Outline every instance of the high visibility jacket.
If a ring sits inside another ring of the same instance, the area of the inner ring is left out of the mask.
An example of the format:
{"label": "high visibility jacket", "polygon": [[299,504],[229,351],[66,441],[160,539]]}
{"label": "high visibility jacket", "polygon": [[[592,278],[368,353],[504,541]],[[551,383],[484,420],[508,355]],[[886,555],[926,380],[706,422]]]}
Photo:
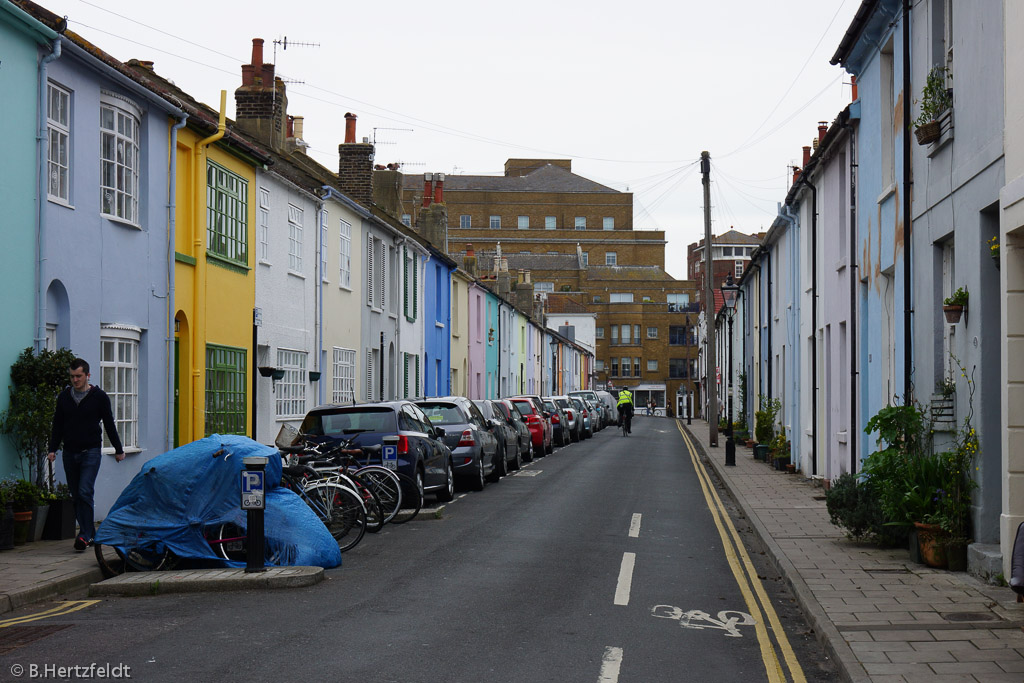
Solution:
{"label": "high visibility jacket", "polygon": [[632,394],[627,390],[623,390],[619,392],[618,397],[617,406],[626,405],[633,406]]}

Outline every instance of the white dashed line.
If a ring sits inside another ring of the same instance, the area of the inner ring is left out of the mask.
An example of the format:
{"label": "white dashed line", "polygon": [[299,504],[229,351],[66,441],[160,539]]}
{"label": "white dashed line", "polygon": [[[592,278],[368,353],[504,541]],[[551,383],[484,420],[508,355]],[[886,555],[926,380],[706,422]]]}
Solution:
{"label": "white dashed line", "polygon": [[641,523],[641,519],[642,515],[639,513],[633,513],[631,521],[629,531],[629,537],[635,538],[639,537]]}
{"label": "white dashed line", "polygon": [[623,657],[623,652],[622,648],[607,646],[603,658],[598,683],[617,683],[619,677],[620,669]]}
{"label": "white dashed line", "polygon": [[628,605],[630,596],[632,577],[635,564],[635,553],[628,552],[623,554],[614,600],[614,605]]}

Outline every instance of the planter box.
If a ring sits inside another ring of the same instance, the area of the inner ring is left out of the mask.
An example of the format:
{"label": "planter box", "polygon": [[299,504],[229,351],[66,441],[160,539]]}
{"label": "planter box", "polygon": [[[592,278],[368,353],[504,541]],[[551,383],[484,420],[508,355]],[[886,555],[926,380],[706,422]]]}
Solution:
{"label": "planter box", "polygon": [[45,524],[48,517],[49,508],[49,504],[36,506],[29,528],[28,537],[28,541],[38,541],[42,539]]}
{"label": "planter box", "polygon": [[754,446],[754,456],[756,460],[765,461],[767,457],[769,448],[767,444],[759,444]]}
{"label": "planter box", "polygon": [[915,135],[919,145],[931,144],[941,137],[941,123],[937,120],[933,120],[922,125],[915,129]]}
{"label": "planter box", "polygon": [[51,502],[42,536],[43,540],[63,540],[75,538],[76,523],[73,500],[63,500]]}
{"label": "planter box", "polygon": [[781,456],[775,458],[773,462],[775,469],[780,471],[784,471],[786,467],[790,462],[790,456]]}

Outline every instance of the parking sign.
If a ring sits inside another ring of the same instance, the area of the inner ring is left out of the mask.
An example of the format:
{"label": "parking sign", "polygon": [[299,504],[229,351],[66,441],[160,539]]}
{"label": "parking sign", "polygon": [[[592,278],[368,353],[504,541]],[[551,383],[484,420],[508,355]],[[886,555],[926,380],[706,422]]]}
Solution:
{"label": "parking sign", "polygon": [[241,473],[241,509],[246,510],[261,510],[265,509],[265,472],[262,470],[246,470]]}
{"label": "parking sign", "polygon": [[397,470],[398,458],[397,445],[389,444],[384,444],[382,448],[382,454],[383,466],[392,470]]}

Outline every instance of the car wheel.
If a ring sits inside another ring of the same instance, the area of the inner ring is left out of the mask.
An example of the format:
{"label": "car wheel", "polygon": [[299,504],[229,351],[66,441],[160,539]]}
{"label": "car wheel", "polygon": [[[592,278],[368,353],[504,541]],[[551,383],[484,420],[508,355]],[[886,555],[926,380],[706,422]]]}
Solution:
{"label": "car wheel", "polygon": [[528,445],[526,454],[523,459],[526,462],[532,462],[534,459],[534,452],[532,443],[532,439]]}
{"label": "car wheel", "polygon": [[446,486],[436,494],[437,500],[443,503],[451,502],[454,498],[454,478],[451,461],[449,459],[446,469]]}
{"label": "car wheel", "polygon": [[496,482],[502,477],[507,476],[508,472],[508,468],[505,457],[505,449],[503,444],[499,443],[497,452],[495,458],[496,464],[490,478],[492,482]]}
{"label": "car wheel", "polygon": [[545,453],[549,455],[553,453],[554,447],[554,441],[552,436],[552,438],[547,444]]}
{"label": "car wheel", "polygon": [[514,461],[511,466],[511,470],[517,470],[521,469],[523,460],[521,450],[517,444],[515,451]]}
{"label": "car wheel", "polygon": [[482,451],[478,460],[477,474],[471,484],[471,489],[474,491],[483,491],[486,485],[486,478],[484,472],[483,452]]}

